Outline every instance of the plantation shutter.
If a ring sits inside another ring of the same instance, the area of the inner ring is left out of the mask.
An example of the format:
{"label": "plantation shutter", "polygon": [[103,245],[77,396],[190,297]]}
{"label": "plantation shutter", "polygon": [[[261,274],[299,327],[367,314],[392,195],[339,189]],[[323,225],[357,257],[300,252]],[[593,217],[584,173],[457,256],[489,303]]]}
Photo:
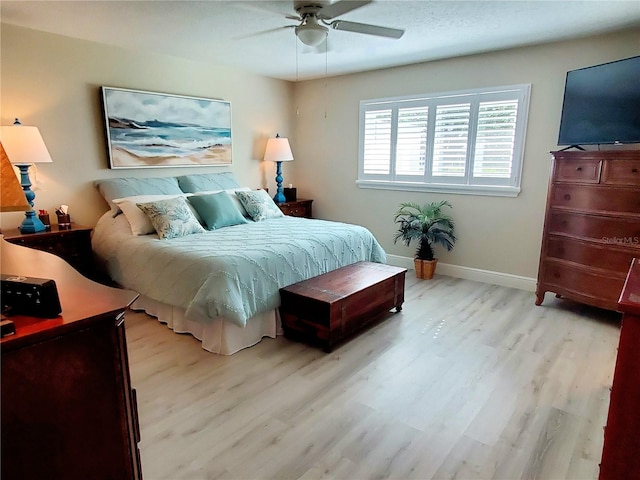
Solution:
{"label": "plantation shutter", "polygon": [[437,177],[464,177],[466,161],[470,114],[470,103],[451,105],[438,105],[436,111],[432,176]]}
{"label": "plantation shutter", "polygon": [[365,174],[380,175],[389,175],[391,171],[391,141],[392,109],[385,109],[383,110],[376,110],[366,111],[364,115],[364,139],[363,168]]}
{"label": "plantation shutter", "polygon": [[364,100],[360,100],[358,166],[358,185],[362,187],[413,191],[460,192],[485,195],[516,196],[520,191],[520,186],[529,101],[530,85],[515,85],[494,88]]}
{"label": "plantation shutter", "polygon": [[478,120],[473,167],[473,176],[480,178],[510,178],[512,174],[512,163],[515,141],[516,123],[518,108],[518,100],[509,101],[481,102],[479,107]]}
{"label": "plantation shutter", "polygon": [[396,175],[424,175],[426,163],[427,136],[428,116],[428,107],[401,108],[398,111],[398,124],[396,146]]}

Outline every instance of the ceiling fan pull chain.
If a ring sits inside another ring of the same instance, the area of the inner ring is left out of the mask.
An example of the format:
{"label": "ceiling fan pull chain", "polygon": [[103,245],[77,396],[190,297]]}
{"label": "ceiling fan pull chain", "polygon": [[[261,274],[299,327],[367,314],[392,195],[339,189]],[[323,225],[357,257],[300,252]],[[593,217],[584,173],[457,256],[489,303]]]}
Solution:
{"label": "ceiling fan pull chain", "polygon": [[327,119],[328,87],[327,79],[328,75],[328,40],[325,40],[324,44],[325,48],[325,76],[324,80],[325,94],[325,107],[324,116],[325,120]]}

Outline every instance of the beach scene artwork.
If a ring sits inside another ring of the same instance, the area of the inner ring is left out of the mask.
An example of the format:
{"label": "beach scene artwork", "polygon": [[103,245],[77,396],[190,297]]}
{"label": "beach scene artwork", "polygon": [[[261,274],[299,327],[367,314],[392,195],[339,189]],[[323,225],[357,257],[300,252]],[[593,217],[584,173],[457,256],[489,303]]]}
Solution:
{"label": "beach scene artwork", "polygon": [[122,89],[102,87],[108,146],[111,168],[165,167],[227,165],[232,163],[231,107],[229,102],[218,100]]}

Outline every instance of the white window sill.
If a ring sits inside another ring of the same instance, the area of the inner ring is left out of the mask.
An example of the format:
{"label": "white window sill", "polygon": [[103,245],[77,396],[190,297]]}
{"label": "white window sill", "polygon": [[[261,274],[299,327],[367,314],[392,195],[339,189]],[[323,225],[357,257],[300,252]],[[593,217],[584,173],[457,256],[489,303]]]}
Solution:
{"label": "white window sill", "polygon": [[510,197],[517,197],[521,190],[519,187],[486,185],[476,185],[472,186],[468,185],[442,184],[432,184],[371,180],[357,180],[356,184],[361,188],[408,191],[416,191],[459,194]]}

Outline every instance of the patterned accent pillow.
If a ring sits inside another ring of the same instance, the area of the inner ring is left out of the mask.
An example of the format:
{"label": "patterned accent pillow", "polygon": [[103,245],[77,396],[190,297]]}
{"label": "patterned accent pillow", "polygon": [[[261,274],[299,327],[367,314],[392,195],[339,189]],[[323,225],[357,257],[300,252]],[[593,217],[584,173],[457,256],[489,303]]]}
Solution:
{"label": "patterned accent pillow", "polygon": [[185,196],[185,194],[180,195],[143,195],[120,198],[112,200],[114,204],[121,209],[130,224],[132,232],[136,236],[156,233],[155,229],[151,223],[149,217],[136,205],[139,203],[146,203],[169,199],[181,196]]}
{"label": "patterned accent pillow", "polygon": [[200,224],[190,209],[186,199],[183,197],[177,197],[172,199],[160,200],[155,202],[139,203],[137,205],[149,218],[158,235],[162,239],[168,239],[196,233],[203,233],[207,231]]}
{"label": "patterned accent pillow", "polygon": [[248,213],[254,221],[261,221],[270,218],[284,217],[284,215],[265,190],[258,190],[256,191],[236,191],[236,195],[239,199]]}

